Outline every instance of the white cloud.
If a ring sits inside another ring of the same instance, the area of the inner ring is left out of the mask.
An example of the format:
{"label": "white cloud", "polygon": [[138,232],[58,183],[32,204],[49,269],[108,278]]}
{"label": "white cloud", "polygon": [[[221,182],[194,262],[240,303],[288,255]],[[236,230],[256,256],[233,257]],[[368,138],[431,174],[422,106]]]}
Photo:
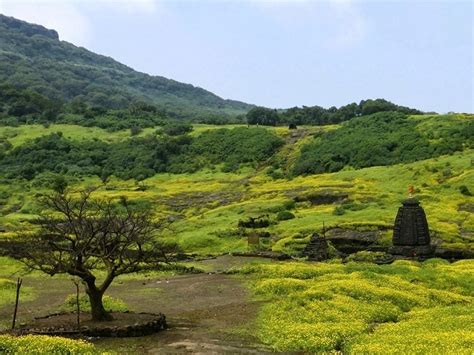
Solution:
{"label": "white cloud", "polygon": [[59,34],[61,40],[64,40],[80,46],[88,46],[93,35],[93,26],[84,12],[84,9],[98,6],[104,7],[109,11],[116,11],[128,13],[155,13],[158,8],[158,0],[85,0],[81,1],[77,0],[0,0],[0,13],[20,19],[29,22],[39,24],[51,29],[55,29]]}
{"label": "white cloud", "polygon": [[331,0],[330,2],[333,12],[333,19],[335,23],[335,35],[328,42],[328,46],[343,48],[352,46],[358,43],[364,39],[367,33],[367,21],[353,3],[351,0]]}
{"label": "white cloud", "polygon": [[86,46],[88,44],[92,34],[91,25],[87,19],[74,3],[53,1],[42,1],[38,0],[24,1],[20,1],[0,0],[0,13],[20,19],[29,22],[39,24],[51,29],[55,29],[59,33],[60,39],[82,46]]}
{"label": "white cloud", "polygon": [[349,48],[364,40],[368,31],[368,25],[367,21],[358,8],[357,1],[345,0],[247,0],[247,2],[252,4],[262,11],[265,16],[269,16],[274,19],[277,24],[290,28],[296,26],[303,26],[308,28],[308,33],[312,33],[313,37],[324,46],[328,48]]}
{"label": "white cloud", "polygon": [[119,11],[128,12],[128,13],[132,12],[155,13],[159,8],[159,0],[102,0],[103,3],[110,6]]}

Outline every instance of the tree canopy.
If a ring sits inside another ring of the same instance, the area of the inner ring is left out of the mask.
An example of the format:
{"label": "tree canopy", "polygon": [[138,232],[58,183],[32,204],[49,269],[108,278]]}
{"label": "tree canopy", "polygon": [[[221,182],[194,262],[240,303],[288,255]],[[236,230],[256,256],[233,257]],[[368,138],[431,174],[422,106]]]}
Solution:
{"label": "tree canopy", "polygon": [[[163,262],[167,262],[167,255],[177,250],[176,246],[160,242],[157,235],[161,227],[159,223],[154,221],[150,209],[137,209],[124,198],[117,201],[94,198],[91,189],[80,191],[78,196],[66,190],[42,196],[40,200],[44,210],[34,222],[37,226],[36,231],[19,233],[17,240],[22,242],[21,247],[11,252],[11,256],[20,260],[32,269],[41,271],[49,275],[66,274],[78,277],[85,283],[86,291],[90,301],[92,319],[98,321],[112,319],[103,307],[102,298],[105,292],[117,276],[134,272],[148,268],[156,269],[161,267]],[[105,270],[105,277],[98,281],[97,270]]]}
{"label": "tree canopy", "polygon": [[316,138],[310,143],[302,147],[301,154],[295,163],[293,171],[295,175],[329,172],[334,172],[348,166],[358,169],[366,167],[416,161],[451,153],[463,150],[465,146],[474,147],[474,122],[470,120],[457,122],[457,126],[453,125],[438,131],[436,140],[427,129],[425,133],[419,128],[417,122],[401,112],[380,112],[375,114],[355,118],[347,122],[340,128]]}

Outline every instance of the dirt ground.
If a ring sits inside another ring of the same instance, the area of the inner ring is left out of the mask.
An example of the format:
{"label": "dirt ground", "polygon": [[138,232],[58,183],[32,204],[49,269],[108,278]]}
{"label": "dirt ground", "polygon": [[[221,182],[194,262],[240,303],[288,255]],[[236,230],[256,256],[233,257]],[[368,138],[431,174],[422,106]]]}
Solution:
{"label": "dirt ground", "polygon": [[[253,261],[248,258],[226,256],[203,262],[203,264],[208,273],[176,276],[168,278],[155,278],[117,282],[113,284],[107,294],[124,300],[131,310],[137,312],[160,312],[166,315],[169,329],[150,336],[134,338],[114,338],[88,339],[94,342],[99,350],[117,351],[121,353],[138,353],[165,354],[194,353],[213,354],[264,353],[270,351],[254,337],[255,318],[261,304],[251,299],[248,291],[243,284],[246,280],[230,275],[220,274],[221,270]],[[38,294],[34,301],[21,303],[19,313],[19,322],[26,322],[36,316],[40,316],[50,313],[62,303],[67,295],[73,293],[71,282],[65,279],[45,278],[27,279],[29,286],[33,286]],[[11,307],[2,307],[0,311],[0,320],[9,319],[11,315]]]}

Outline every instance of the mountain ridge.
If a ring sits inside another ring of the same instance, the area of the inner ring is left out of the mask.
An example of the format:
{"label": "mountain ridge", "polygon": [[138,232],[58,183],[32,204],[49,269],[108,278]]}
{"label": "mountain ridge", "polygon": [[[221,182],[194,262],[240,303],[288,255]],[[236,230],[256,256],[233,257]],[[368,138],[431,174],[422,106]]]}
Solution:
{"label": "mountain ridge", "polygon": [[59,39],[58,33],[43,26],[30,23],[0,14],[0,83],[22,88],[28,88],[49,98],[69,102],[73,100],[81,100],[92,106],[99,106],[113,109],[126,107],[135,101],[144,101],[156,105],[170,116],[178,118],[193,118],[207,116],[230,116],[244,114],[253,106],[236,100],[224,99],[213,93],[202,88],[160,76],[154,76],[140,72],[107,56],[101,55]]}

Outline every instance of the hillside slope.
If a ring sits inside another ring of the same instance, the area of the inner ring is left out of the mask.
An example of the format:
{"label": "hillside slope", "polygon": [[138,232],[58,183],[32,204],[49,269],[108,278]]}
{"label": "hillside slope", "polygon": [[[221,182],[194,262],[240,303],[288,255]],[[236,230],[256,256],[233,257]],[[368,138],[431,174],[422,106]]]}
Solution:
{"label": "hillside slope", "polygon": [[14,235],[16,230],[29,226],[29,222],[41,209],[36,200],[36,194],[49,191],[62,173],[73,190],[90,186],[101,186],[98,195],[105,197],[127,196],[134,203],[152,208],[159,218],[173,220],[169,237],[179,243],[185,251],[205,254],[247,250],[247,236],[250,231],[238,228],[239,221],[266,215],[271,223],[258,231],[265,235],[262,247],[276,251],[298,254],[313,232],[334,228],[344,228],[377,234],[381,245],[390,244],[390,229],[401,201],[406,197],[408,186],[413,185],[427,215],[434,243],[447,247],[474,250],[474,200],[472,188],[474,184],[473,151],[468,139],[458,146],[458,137],[446,135],[473,119],[468,115],[425,116],[407,118],[417,123],[414,129],[422,131],[432,141],[442,140],[452,151],[445,152],[437,150],[426,156],[424,149],[416,160],[388,161],[383,165],[360,168],[346,167],[336,172],[292,176],[293,166],[303,158],[302,150],[313,142],[333,136],[332,132],[343,131],[345,126],[301,127],[296,132],[285,127],[251,128],[242,125],[226,126],[195,125],[192,133],[171,138],[157,133],[152,127],[133,137],[128,130],[110,132],[97,128],[68,125],[0,127],[0,238]]}
{"label": "hillside slope", "polygon": [[134,101],[141,100],[158,105],[168,116],[192,118],[214,115],[234,115],[246,113],[252,106],[241,102],[223,99],[204,89],[158,76],[153,76],[138,72],[108,57],[96,54],[86,49],[60,40],[56,31],[5,16],[0,14],[0,84],[9,84],[21,88],[27,88],[50,98],[67,101],[79,100],[93,106],[99,106],[109,108],[124,108]]}

